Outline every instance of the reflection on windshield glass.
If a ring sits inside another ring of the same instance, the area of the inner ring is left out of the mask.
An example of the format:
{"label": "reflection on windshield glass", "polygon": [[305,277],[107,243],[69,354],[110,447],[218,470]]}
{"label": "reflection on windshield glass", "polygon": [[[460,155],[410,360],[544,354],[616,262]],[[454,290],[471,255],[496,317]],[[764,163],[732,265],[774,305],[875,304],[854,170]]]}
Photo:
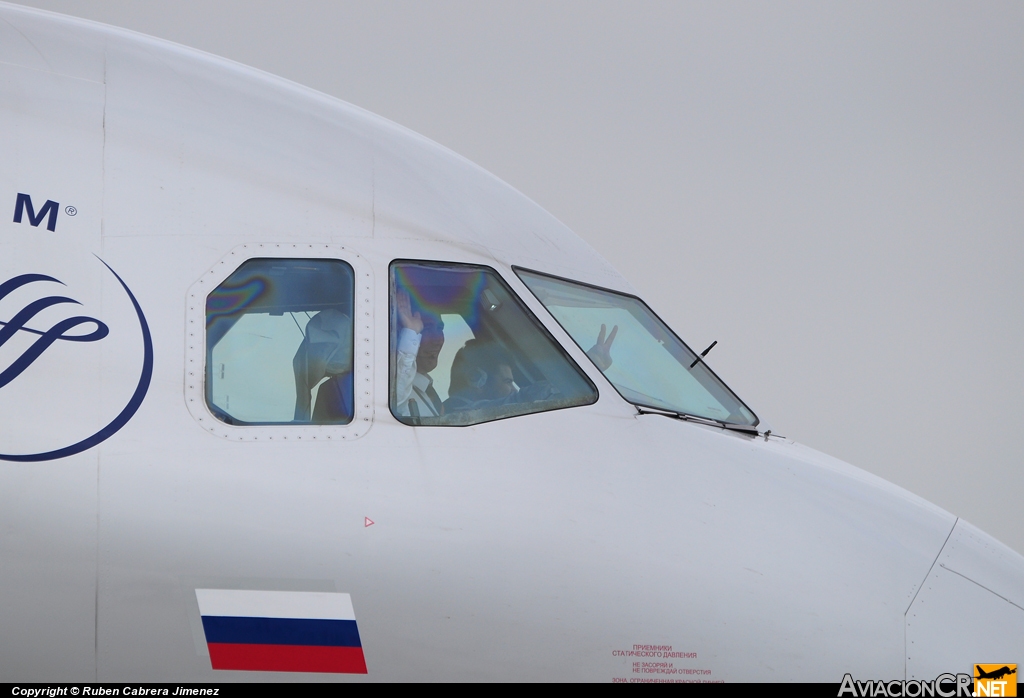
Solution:
{"label": "reflection on windshield glass", "polygon": [[416,426],[460,426],[557,409],[591,404],[598,399],[597,389],[493,270],[483,267],[454,263],[395,261],[391,266],[391,411],[401,422]]}
{"label": "reflection on windshield glass", "polygon": [[691,365],[698,357],[639,299],[623,294],[518,269],[518,275],[574,340],[588,355],[625,399],[636,404],[743,426],[755,426],[759,420],[700,360],[691,370]]}

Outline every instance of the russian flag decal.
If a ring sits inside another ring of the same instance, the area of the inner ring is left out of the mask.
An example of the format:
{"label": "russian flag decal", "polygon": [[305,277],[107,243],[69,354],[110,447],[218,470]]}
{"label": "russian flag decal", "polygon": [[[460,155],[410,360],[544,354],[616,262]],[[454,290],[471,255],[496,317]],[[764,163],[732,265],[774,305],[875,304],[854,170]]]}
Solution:
{"label": "russian flag decal", "polygon": [[213,670],[224,670],[341,673],[363,674],[367,671],[350,595],[341,593],[212,589],[195,589]]}

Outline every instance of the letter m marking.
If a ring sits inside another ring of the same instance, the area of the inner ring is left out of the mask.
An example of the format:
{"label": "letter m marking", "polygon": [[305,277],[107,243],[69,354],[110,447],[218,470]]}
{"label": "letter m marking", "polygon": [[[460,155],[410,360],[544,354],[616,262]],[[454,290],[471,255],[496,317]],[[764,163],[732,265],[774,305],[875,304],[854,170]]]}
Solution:
{"label": "letter m marking", "polygon": [[59,204],[51,200],[47,200],[38,213],[35,212],[31,198],[28,194],[18,193],[13,222],[18,223],[22,222],[23,214],[27,208],[28,217],[30,224],[34,227],[38,227],[44,218],[48,216],[47,225],[47,230],[54,231],[56,226]]}

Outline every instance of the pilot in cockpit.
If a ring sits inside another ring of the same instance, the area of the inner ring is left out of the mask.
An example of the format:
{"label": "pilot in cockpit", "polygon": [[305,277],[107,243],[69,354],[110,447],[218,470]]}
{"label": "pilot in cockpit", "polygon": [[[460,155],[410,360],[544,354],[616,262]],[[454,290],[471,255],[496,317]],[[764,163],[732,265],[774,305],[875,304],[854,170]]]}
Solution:
{"label": "pilot in cockpit", "polygon": [[[597,401],[597,388],[497,273],[493,270],[468,264],[433,262],[397,261],[391,264],[391,411],[399,421],[410,425],[465,426],[498,419],[589,404]],[[611,324],[611,334],[603,330],[588,354],[602,370],[611,365],[610,349],[617,329]]]}
{"label": "pilot in cockpit", "polygon": [[433,385],[433,379],[428,375],[437,365],[439,355],[444,344],[444,324],[440,317],[424,309],[413,310],[409,294],[400,290],[395,297],[399,328],[397,347],[395,383],[395,407],[397,415],[415,420],[424,417],[441,417],[444,413],[444,406]]}
{"label": "pilot in cockpit", "polygon": [[[336,309],[328,308],[314,315],[306,325],[303,339],[293,359],[296,388],[295,422],[321,424],[344,424],[352,420],[353,411],[352,363],[353,359],[352,323],[348,316]],[[313,401],[313,391],[317,386],[315,405]]]}
{"label": "pilot in cockpit", "polygon": [[517,403],[533,402],[549,398],[555,392],[549,382],[543,380],[537,381],[521,389],[516,386],[512,372],[513,359],[507,351],[493,342],[471,339],[456,354],[452,364],[449,397],[444,404],[445,410],[452,413],[476,409],[496,408]]}

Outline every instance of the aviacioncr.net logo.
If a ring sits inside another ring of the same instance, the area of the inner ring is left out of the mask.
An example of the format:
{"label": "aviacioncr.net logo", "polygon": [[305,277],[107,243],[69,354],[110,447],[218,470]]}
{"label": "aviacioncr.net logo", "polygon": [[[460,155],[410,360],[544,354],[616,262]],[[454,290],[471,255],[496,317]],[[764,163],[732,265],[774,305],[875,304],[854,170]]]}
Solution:
{"label": "aviacioncr.net logo", "polygon": [[838,695],[839,697],[848,696],[855,698],[889,697],[894,698],[955,698],[970,698],[972,694],[972,678],[970,674],[962,673],[955,674],[949,673],[940,674],[936,679],[928,681],[920,680],[894,680],[890,681],[872,680],[857,681],[848,672],[843,678]]}
{"label": "aviacioncr.net logo", "polygon": [[987,697],[992,696],[1009,697],[1017,695],[1017,664],[974,664],[974,672],[975,688],[973,696],[978,697]]}

